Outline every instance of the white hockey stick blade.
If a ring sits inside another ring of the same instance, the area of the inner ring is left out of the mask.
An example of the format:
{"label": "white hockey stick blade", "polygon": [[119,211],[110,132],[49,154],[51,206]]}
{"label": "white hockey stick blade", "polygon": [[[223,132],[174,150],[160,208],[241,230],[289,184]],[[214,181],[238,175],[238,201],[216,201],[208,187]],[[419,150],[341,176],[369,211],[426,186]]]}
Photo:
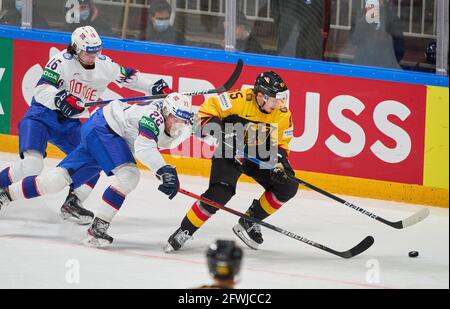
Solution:
{"label": "white hockey stick blade", "polygon": [[430,215],[430,210],[427,208],[425,208],[421,210],[407,218],[401,221],[402,223],[403,228],[405,228],[416,224],[422,221]]}

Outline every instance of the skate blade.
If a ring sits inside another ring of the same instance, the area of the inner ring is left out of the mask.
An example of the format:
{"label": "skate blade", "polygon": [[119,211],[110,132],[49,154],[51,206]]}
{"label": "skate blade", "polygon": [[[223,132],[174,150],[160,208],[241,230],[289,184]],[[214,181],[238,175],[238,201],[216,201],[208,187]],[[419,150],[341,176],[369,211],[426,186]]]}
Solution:
{"label": "skate blade", "polygon": [[167,253],[173,253],[177,251],[171,246],[173,245],[167,244],[163,247],[164,252]]}
{"label": "skate blade", "polygon": [[250,248],[254,250],[258,250],[259,245],[248,237],[245,230],[241,225],[237,224],[232,229],[236,236],[240,239]]}
{"label": "skate blade", "polygon": [[80,225],[87,225],[91,223],[92,223],[93,219],[92,217],[86,216],[81,216],[78,218],[68,213],[60,213],[60,217],[64,220],[67,221]]}
{"label": "skate blade", "polygon": [[99,239],[94,237],[90,235],[89,235],[84,239],[83,238],[82,243],[87,246],[90,247],[101,248],[105,248],[109,246],[112,243],[104,239]]}

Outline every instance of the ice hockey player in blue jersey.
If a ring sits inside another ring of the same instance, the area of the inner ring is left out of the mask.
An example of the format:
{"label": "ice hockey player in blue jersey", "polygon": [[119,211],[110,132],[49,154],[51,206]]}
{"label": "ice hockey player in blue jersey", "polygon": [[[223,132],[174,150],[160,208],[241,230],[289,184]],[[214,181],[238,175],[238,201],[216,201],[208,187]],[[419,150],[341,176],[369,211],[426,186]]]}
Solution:
{"label": "ice hockey player in blue jersey", "polygon": [[176,169],[166,163],[159,150],[175,148],[192,135],[193,116],[191,100],[183,94],[171,93],[163,100],[140,104],[130,105],[116,100],[104,107],[97,110],[81,128],[81,143],[56,168],[39,176],[31,176],[4,189],[0,189],[0,209],[14,201],[32,198],[61,191],[69,185],[76,189],[103,170],[105,174],[112,177],[111,185],[106,189],[100,202],[96,216],[83,242],[88,246],[105,247],[112,243],[113,238],[107,234],[110,223],[121,207],[127,195],[137,187],[139,181],[140,173],[136,165],[136,158],[155,173],[162,183],[158,189],[172,199],[177,193],[179,189],[179,182]]}
{"label": "ice hockey player in blue jersey", "polygon": [[[146,93],[159,94],[172,92],[167,84],[161,79],[154,84],[135,69],[124,68],[106,56],[101,54],[102,46],[101,39],[93,27],[85,26],[76,29],[73,33],[68,48],[59,53],[49,60],[39,81],[36,85],[31,105],[19,125],[19,150],[20,160],[0,172],[0,189],[5,188],[25,177],[39,175],[44,167],[47,143],[51,142],[68,155],[80,142],[80,118],[89,118],[89,111],[83,107],[83,103],[100,99],[109,84],[113,82],[125,87]],[[80,224],[88,224],[92,222],[94,214],[82,205],[94,187],[99,177],[98,173],[77,188],[71,187],[69,194],[61,209],[61,217]]]}

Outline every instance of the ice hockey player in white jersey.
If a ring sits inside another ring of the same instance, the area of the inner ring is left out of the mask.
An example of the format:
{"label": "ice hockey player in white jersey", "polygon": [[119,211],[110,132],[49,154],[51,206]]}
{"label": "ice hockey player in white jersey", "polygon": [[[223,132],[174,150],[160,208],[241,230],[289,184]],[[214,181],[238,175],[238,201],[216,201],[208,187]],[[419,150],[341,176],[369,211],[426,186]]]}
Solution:
{"label": "ice hockey player in white jersey", "polygon": [[[51,142],[68,155],[80,142],[80,131],[81,123],[78,118],[89,117],[89,111],[83,107],[83,102],[99,100],[109,83],[114,82],[131,89],[147,93],[157,94],[170,93],[170,89],[162,79],[154,84],[135,69],[124,68],[106,56],[101,54],[102,42],[95,29],[89,26],[84,26],[76,29],[73,33],[68,48],[49,60],[39,81],[36,86],[31,105],[19,125],[19,150],[20,160],[0,172],[0,188],[4,188],[28,176],[39,175],[43,169],[47,143]],[[61,209],[62,218],[82,224],[91,224],[94,214],[90,211],[82,207],[82,203],[88,196],[100,176],[94,174],[92,179],[86,179],[86,183],[76,189],[72,188]]]}
{"label": "ice hockey player in white jersey", "polygon": [[108,105],[96,111],[88,121],[81,127],[81,141],[79,146],[73,151],[54,169],[39,176],[31,176],[4,189],[0,189],[0,209],[14,201],[21,200],[58,192],[70,185],[74,188],[78,188],[102,170],[109,176],[114,176],[109,187],[105,190],[96,215],[84,241],[86,245],[98,247],[108,246],[114,239],[106,233],[110,223],[121,207],[127,195],[138,186],[140,172],[136,165],[136,158],[155,173],[162,182],[158,189],[172,199],[177,193],[179,189],[179,182],[176,169],[166,163],[158,150],[174,148],[191,136],[193,112],[190,99],[184,95],[176,93],[171,93],[163,100],[148,103],[131,105],[115,100]]}

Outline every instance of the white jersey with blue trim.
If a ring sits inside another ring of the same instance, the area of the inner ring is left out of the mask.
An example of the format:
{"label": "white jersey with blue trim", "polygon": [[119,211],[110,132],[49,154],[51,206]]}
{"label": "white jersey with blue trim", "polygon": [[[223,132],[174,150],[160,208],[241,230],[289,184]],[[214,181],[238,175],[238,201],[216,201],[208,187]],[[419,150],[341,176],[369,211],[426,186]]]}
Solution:
{"label": "white jersey with blue trim", "polygon": [[[106,56],[101,54],[98,55],[95,61],[95,65],[93,69],[85,69],[78,60],[77,57],[63,50],[48,61],[40,80],[35,88],[33,101],[41,104],[53,110],[57,110],[54,100],[56,94],[62,90],[66,90],[78,97],[84,102],[98,101],[109,84],[113,82],[131,89],[146,93],[151,92],[153,83],[136,70],[125,68],[116,63]],[[83,113],[75,116],[72,118],[84,118],[89,116],[89,112],[86,109]]]}
{"label": "white jersey with blue trim", "polygon": [[170,136],[166,131],[164,118],[162,112],[163,100],[131,105],[118,100],[114,100],[102,109],[106,121],[113,131],[123,138],[127,143],[131,150],[139,161],[155,172],[160,168],[166,164],[159,151],[160,150],[177,148],[183,142],[191,136],[192,131],[192,127],[188,122],[176,136]]}

